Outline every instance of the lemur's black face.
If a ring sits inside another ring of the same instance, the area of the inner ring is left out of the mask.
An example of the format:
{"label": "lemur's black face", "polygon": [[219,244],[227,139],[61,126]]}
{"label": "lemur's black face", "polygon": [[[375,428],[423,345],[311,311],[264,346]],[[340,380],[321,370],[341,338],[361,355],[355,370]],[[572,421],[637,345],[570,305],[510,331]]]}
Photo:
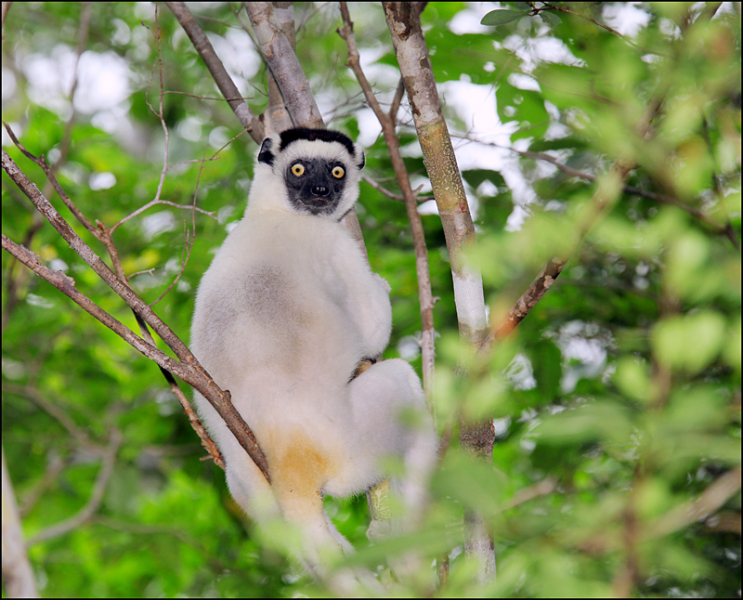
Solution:
{"label": "lemur's black face", "polygon": [[339,222],[351,211],[358,196],[359,171],[364,167],[365,161],[363,150],[352,142],[347,136],[337,131],[317,129],[295,128],[268,137],[263,141],[258,156],[258,164],[271,167],[271,173],[262,176],[281,178],[281,185],[272,189],[282,188],[278,198],[266,198],[266,202],[299,213],[331,218]]}
{"label": "lemur's black face", "polygon": [[296,210],[308,212],[313,215],[328,215],[333,213],[342,199],[346,178],[346,167],[340,162],[321,159],[297,159],[287,166],[284,176],[290,201]]}

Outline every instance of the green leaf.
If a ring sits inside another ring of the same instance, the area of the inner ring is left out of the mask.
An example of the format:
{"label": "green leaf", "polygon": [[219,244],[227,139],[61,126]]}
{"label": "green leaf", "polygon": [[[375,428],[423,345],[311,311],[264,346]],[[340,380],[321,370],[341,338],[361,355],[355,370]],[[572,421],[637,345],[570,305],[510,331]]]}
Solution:
{"label": "green leaf", "polygon": [[534,374],[537,384],[537,388],[545,401],[556,397],[559,393],[562,376],[562,355],[558,347],[551,340],[543,339],[535,346],[531,352],[532,364]]}
{"label": "green leaf", "polygon": [[652,346],[660,362],[670,368],[683,369],[693,374],[698,372],[710,363],[718,354],[724,341],[726,324],[725,320],[719,313],[706,310],[687,316],[675,316],[665,319],[657,324],[652,333]]}
{"label": "green leaf", "polygon": [[559,108],[563,109],[580,108],[592,114],[596,111],[593,75],[587,68],[556,63],[541,64],[534,72],[533,75],[542,88],[545,99],[549,100]]}
{"label": "green leaf", "polygon": [[481,20],[481,24],[487,26],[496,26],[506,24],[528,15],[530,13],[523,11],[518,11],[507,9],[496,9],[486,14]]}
{"label": "green leaf", "polygon": [[434,477],[433,488],[439,494],[463,503],[467,508],[478,511],[484,515],[492,515],[500,509],[500,500],[506,487],[507,480],[502,473],[493,468],[491,464],[461,452],[452,451],[448,453],[441,468]]}
{"label": "green leaf", "polygon": [[570,408],[557,414],[547,417],[535,428],[534,432],[539,435],[539,441],[549,444],[562,445],[604,440],[619,443],[627,443],[633,428],[629,413],[625,407],[607,400]]}
{"label": "green leaf", "polygon": [[552,11],[542,11],[538,14],[542,19],[550,25],[553,26],[560,25],[561,21],[560,17]]}
{"label": "green leaf", "polygon": [[617,362],[616,369],[614,376],[614,381],[621,392],[628,397],[643,402],[647,402],[652,399],[650,381],[649,365],[646,362],[635,357],[625,356]]}

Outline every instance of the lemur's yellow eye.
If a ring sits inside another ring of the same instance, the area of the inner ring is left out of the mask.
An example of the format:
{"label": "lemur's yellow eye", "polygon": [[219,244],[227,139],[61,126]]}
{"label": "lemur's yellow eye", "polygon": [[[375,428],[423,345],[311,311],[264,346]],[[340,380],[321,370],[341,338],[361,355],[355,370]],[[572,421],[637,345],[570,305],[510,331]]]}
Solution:
{"label": "lemur's yellow eye", "polygon": [[345,171],[341,166],[337,166],[332,169],[332,174],[335,178],[340,179],[345,175]]}
{"label": "lemur's yellow eye", "polygon": [[294,175],[299,177],[303,175],[305,171],[305,169],[302,164],[297,163],[291,167],[291,171]]}

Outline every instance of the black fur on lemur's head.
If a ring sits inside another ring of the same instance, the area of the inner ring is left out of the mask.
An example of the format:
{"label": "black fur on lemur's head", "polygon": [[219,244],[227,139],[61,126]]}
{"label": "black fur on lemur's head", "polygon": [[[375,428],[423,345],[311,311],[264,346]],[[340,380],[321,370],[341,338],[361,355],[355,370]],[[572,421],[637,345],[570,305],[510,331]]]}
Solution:
{"label": "black fur on lemur's head", "polygon": [[360,172],[365,163],[364,151],[343,133],[331,130],[295,128],[267,137],[262,143],[256,164],[255,177],[249,199],[249,206],[265,209],[281,210],[330,218],[339,221],[350,211],[358,197]]}

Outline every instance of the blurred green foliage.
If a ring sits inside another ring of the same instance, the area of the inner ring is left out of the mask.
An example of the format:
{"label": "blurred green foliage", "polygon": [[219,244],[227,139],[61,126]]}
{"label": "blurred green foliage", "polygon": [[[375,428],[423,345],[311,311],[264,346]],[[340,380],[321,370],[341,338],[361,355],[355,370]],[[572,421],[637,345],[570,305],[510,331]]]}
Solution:
{"label": "blurred green foliage", "polygon": [[[421,16],[452,132],[466,134],[472,126],[445,92],[461,81],[491,88],[489,109],[511,130],[510,140],[519,150],[546,153],[565,166],[597,177],[619,158],[637,164],[626,184],[657,196],[625,191],[576,248],[582,213],[597,185],[535,158],[503,150],[497,171],[462,162],[463,176],[476,213],[479,242],[470,259],[482,272],[491,319],[497,323],[551,256],[572,254],[564,272],[519,328],[484,361],[460,347],[444,233],[437,215],[424,216],[438,333],[435,401],[439,426],[453,441],[432,483],[432,504],[419,533],[370,545],[364,536],[368,520],[365,498],[325,501],[337,526],[360,550],[351,561],[373,567],[412,548],[424,555],[423,569],[447,555],[451,574],[438,595],[599,596],[617,594],[629,569],[631,592],[641,596],[740,596],[740,490],[720,509],[739,527],[715,527],[711,520],[685,524],[664,535],[652,534],[660,519],[702,495],[721,474],[740,465],[741,305],[740,222],[740,5],[658,3],[634,5],[642,24],[624,37],[599,26],[619,5],[599,3],[505,4],[478,27],[484,9],[473,3],[430,3]],[[31,546],[30,555],[43,596],[285,596],[322,593],[267,535],[259,536],[226,491],[222,472],[209,462],[155,366],[44,282],[17,267],[4,252],[3,445],[29,537],[73,515],[86,504],[100,468],[100,451],[115,426],[125,438],[102,504],[92,519],[68,534]],[[77,112],[59,182],[85,215],[110,227],[153,198],[161,177],[164,143],[161,124],[146,105],[158,99],[154,10],[146,4],[93,3],[87,54],[117,56],[127,66],[129,90],[117,107]],[[13,3],[3,43],[3,116],[29,151],[57,160],[69,113],[69,62],[78,41],[79,3]],[[186,340],[195,289],[213,254],[245,207],[256,146],[244,135],[220,150],[215,160],[177,165],[164,176],[162,198],[183,205],[196,201],[217,220],[197,213],[194,248],[180,279],[154,310]],[[204,67],[172,15],[160,7],[164,88],[183,93],[164,96],[170,164],[207,158],[241,131]],[[386,357],[403,355],[420,368],[414,340],[420,325],[413,245],[403,206],[363,183],[359,214],[372,267],[392,286],[394,333]],[[346,61],[337,4],[296,4],[298,54],[330,126],[357,136],[364,103]],[[176,280],[193,214],[160,204],[121,225],[113,238],[137,293],[152,303]],[[265,74],[234,14],[238,3],[193,7],[257,113],[266,105]],[[45,223],[30,244],[47,265],[67,271],[79,289],[129,327],[137,329],[129,310]],[[359,44],[369,54],[371,79],[382,98],[392,99],[396,62],[381,6],[350,4]],[[496,540],[497,582],[479,586],[462,553],[462,507],[478,510],[485,516]],[[458,451],[456,415],[494,419],[497,437],[492,468]],[[36,218],[28,201],[3,175],[3,234],[20,243]],[[425,177],[407,105],[402,106],[400,135],[411,175]],[[382,137],[367,147],[367,174],[382,181],[393,173]],[[42,190],[44,175],[3,136],[3,147]],[[409,595],[427,593],[425,576],[410,583]],[[103,257],[104,249],[76,225],[77,232]],[[55,418],[44,402],[62,410],[70,422]],[[73,217],[57,198],[49,196],[67,220]]]}

